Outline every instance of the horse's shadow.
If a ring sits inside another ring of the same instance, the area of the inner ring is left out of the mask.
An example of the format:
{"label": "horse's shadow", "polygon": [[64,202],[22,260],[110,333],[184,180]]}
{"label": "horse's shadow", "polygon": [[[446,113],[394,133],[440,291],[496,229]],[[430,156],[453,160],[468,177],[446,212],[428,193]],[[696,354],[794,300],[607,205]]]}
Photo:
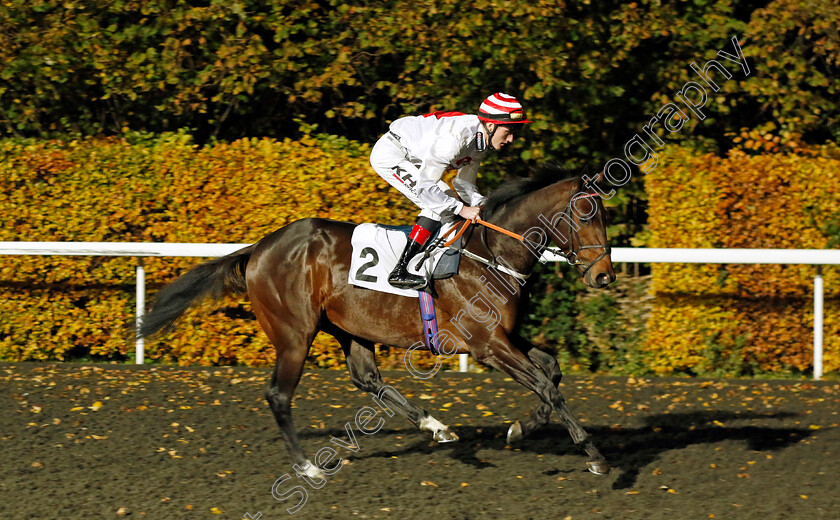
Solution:
{"label": "horse's shadow", "polygon": [[632,429],[593,428],[592,432],[609,461],[623,471],[613,483],[613,489],[626,489],[634,486],[641,470],[656,460],[664,452],[700,444],[712,444],[727,440],[745,441],[751,451],[777,451],[797,443],[814,432],[806,428],[786,426],[780,423],[778,427],[761,425],[726,426],[725,422],[752,420],[783,420],[799,415],[789,412],[761,413],[737,413],[722,411],[698,411],[676,414],[658,414],[645,417],[646,426]]}
{"label": "horse's shadow", "polygon": [[[694,445],[716,443],[727,440],[745,441],[751,451],[776,451],[798,442],[814,433],[806,428],[760,426],[750,425],[727,427],[724,422],[752,420],[782,420],[799,415],[791,412],[761,413],[737,413],[722,411],[698,411],[684,413],[651,415],[644,418],[645,425],[637,428],[615,428],[606,426],[590,425],[587,430],[612,466],[622,472],[612,484],[613,489],[626,489],[634,486],[641,470],[659,458],[662,453]],[[439,444],[430,441],[427,431],[410,434],[420,436],[416,440],[410,437],[408,444],[399,448],[369,452],[363,450],[354,454],[352,458],[389,458],[394,456],[422,453],[434,454],[446,450],[453,459],[480,469],[497,466],[491,462],[480,459],[477,454],[478,448],[504,450],[508,425],[478,427],[460,426],[454,429],[460,438],[458,442]],[[559,424],[552,423],[514,446],[523,451],[561,455],[580,454],[566,430]],[[406,434],[404,430],[382,430],[377,435]],[[336,429],[333,435],[344,435],[343,431]],[[555,474],[563,472],[556,470],[547,474]]]}

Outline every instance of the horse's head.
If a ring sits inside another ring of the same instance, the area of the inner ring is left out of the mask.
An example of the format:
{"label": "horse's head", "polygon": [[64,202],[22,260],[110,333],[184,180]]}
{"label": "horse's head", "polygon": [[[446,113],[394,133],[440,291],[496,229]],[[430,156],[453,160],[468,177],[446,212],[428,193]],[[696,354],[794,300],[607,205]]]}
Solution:
{"label": "horse's head", "polygon": [[602,288],[615,280],[606,233],[606,213],[596,184],[603,179],[603,172],[595,176],[579,176],[558,180],[559,176],[572,172],[548,163],[533,178],[516,180],[504,184],[491,194],[482,212],[500,224],[523,235],[523,242],[529,253],[507,247],[508,242],[501,242],[493,247],[487,246],[493,255],[513,259],[519,254],[522,259],[520,266],[521,272],[529,272],[552,241],[559,247],[559,251],[570,263],[576,267],[587,285],[594,288]]}
{"label": "horse's head", "polygon": [[[599,192],[589,188],[584,178],[578,178],[569,183],[571,189],[567,192],[568,202],[564,209],[551,219],[560,240],[555,240],[569,263],[575,266],[587,285],[594,288],[603,288],[615,280],[615,273],[612,266],[610,255],[611,250],[606,235],[606,213]],[[593,179],[586,179],[597,184],[602,177],[603,172]]]}

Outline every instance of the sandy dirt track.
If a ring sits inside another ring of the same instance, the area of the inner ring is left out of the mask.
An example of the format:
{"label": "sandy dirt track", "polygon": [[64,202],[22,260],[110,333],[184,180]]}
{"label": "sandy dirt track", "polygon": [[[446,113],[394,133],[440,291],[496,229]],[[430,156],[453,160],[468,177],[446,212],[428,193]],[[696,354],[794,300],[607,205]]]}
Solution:
{"label": "sandy dirt track", "polygon": [[[354,415],[365,406],[374,406],[369,396],[354,388],[345,371],[306,371],[295,402],[295,422],[311,458],[320,448],[333,446],[347,463],[318,490],[295,478],[275,487],[278,496],[300,484],[307,489],[306,503],[293,515],[285,511],[299,502],[299,493],[282,502],[272,495],[272,485],[293,469],[264,397],[269,369],[149,367],[104,365],[0,363],[3,471],[0,480],[0,519],[243,519],[422,519],[707,519],[840,519],[840,494],[837,490],[840,456],[840,383],[830,382],[566,377],[560,389],[615,469],[608,477],[590,474],[556,418],[548,428],[516,447],[506,446],[505,433],[510,422],[527,416],[537,403],[535,396],[500,373],[442,373],[424,382],[405,372],[383,372],[386,381],[458,432],[460,442],[439,445],[399,416],[378,415],[386,422],[379,432],[364,436],[354,425]],[[347,423],[356,436],[357,452],[331,445],[331,438],[347,439]]]}

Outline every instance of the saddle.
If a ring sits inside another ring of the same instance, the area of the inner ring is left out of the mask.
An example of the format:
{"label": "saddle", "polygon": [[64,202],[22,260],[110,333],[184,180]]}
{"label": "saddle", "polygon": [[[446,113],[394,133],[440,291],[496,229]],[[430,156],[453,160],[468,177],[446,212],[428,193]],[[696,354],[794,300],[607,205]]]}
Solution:
{"label": "saddle", "polygon": [[[434,280],[447,278],[457,274],[461,253],[475,260],[520,279],[528,277],[492,260],[485,259],[461,248],[461,237],[470,225],[469,221],[447,223],[431,239],[428,248],[410,260],[407,267],[409,271],[427,279],[427,284],[422,290],[395,288],[388,283],[388,278],[405,246],[412,226],[393,226],[373,224],[362,224],[357,226],[352,235],[352,256],[348,282],[355,286],[387,293],[419,298],[425,345],[434,355],[439,355],[439,340],[434,305]],[[522,241],[523,237],[480,219],[480,223],[490,228]],[[457,225],[459,230],[454,234]]]}
{"label": "saddle", "polygon": [[[388,276],[395,267],[408,239],[412,226],[395,226],[376,224],[362,224],[357,226],[352,235],[352,255],[348,282],[352,285],[372,290],[405,296],[418,297],[418,290],[397,288],[388,284]],[[433,280],[448,278],[458,273],[460,261],[460,238],[454,249],[435,247],[436,235],[430,238],[430,246],[425,252],[421,252],[408,262],[408,271],[428,279],[427,291],[433,292]],[[443,226],[439,232],[444,234],[457,224],[451,223]]]}
{"label": "saddle", "polygon": [[440,351],[439,346],[438,330],[434,305],[434,280],[448,278],[458,273],[460,261],[460,237],[448,245],[454,245],[454,250],[443,246],[443,241],[438,239],[438,234],[443,233],[445,237],[456,224],[451,223],[442,227],[430,240],[428,248],[411,259],[408,264],[408,270],[427,279],[427,286],[421,290],[396,288],[388,284],[388,276],[394,268],[412,230],[412,226],[395,226],[375,224],[362,224],[356,227],[352,236],[352,256],[349,277],[349,283],[355,286],[377,291],[418,298],[425,345],[433,354],[438,355]]}

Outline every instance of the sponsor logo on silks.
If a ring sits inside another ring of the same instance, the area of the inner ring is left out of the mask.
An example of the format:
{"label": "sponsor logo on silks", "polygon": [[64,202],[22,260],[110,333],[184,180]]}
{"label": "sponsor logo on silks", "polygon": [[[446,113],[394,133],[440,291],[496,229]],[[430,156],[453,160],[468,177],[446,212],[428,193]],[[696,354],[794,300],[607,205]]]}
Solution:
{"label": "sponsor logo on silks", "polygon": [[482,132],[477,132],[476,137],[476,149],[479,151],[483,151],[485,148],[485,143]]}
{"label": "sponsor logo on silks", "polygon": [[394,170],[393,176],[400,182],[404,184],[413,194],[415,192],[414,188],[417,183],[413,178],[410,172],[398,166],[395,166],[390,169]]}

